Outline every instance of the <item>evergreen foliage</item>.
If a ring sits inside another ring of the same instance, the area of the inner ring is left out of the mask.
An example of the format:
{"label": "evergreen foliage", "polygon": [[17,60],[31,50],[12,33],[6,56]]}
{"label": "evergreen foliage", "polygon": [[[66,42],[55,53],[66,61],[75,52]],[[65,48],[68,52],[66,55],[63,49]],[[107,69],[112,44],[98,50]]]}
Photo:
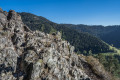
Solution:
{"label": "evergreen foliage", "polygon": [[115,47],[120,48],[120,34],[119,36],[120,32],[120,25],[105,26],[99,25],[81,25],[83,24],[79,25],[66,24],[62,24],[65,25],[67,27],[68,27],[75,30],[79,32],[85,32],[97,37],[101,39],[107,43],[111,45],[111,44]]}

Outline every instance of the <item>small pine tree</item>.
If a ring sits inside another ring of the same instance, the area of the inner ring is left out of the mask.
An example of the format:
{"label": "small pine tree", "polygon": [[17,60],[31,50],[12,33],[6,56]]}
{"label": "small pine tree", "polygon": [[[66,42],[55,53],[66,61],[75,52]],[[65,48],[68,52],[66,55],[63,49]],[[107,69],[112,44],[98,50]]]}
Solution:
{"label": "small pine tree", "polygon": [[92,50],[89,50],[88,55],[91,56],[92,56]]}
{"label": "small pine tree", "polygon": [[83,52],[84,55],[87,55],[87,51],[85,49]]}

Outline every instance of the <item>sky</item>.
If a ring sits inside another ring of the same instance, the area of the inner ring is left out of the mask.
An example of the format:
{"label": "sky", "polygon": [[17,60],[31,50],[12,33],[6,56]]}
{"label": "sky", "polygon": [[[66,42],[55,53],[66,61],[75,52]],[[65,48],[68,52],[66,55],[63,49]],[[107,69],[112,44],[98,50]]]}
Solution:
{"label": "sky", "polygon": [[0,6],[3,10],[7,11],[11,10],[11,9],[16,11],[17,12],[27,12],[32,13],[39,16],[42,16],[54,22],[58,23],[75,24],[79,24],[96,25],[105,25],[103,26],[112,25],[120,25],[120,0],[0,0]]}

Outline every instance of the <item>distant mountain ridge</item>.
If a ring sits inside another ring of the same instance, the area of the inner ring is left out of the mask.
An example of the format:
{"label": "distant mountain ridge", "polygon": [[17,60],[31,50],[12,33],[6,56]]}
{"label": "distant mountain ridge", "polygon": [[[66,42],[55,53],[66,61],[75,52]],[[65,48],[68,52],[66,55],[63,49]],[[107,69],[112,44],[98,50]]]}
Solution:
{"label": "distant mountain ridge", "polygon": [[38,30],[42,31],[46,33],[50,33],[54,32],[59,31],[62,33],[62,38],[68,41],[74,46],[75,46],[75,51],[79,53],[81,53],[87,55],[87,53],[91,52],[95,54],[96,53],[107,52],[111,52],[110,48],[109,50],[109,45],[105,43],[101,40],[87,33],[82,32],[78,32],[70,27],[67,27],[66,23],[65,25],[63,24],[58,24],[50,21],[45,18],[42,18],[44,17],[33,15],[35,14],[28,13],[22,12],[24,13],[19,13],[21,16],[24,23],[32,30]]}
{"label": "distant mountain ridge", "polygon": [[119,36],[120,32],[120,25],[107,26],[97,25],[76,25],[68,24],[64,24],[62,25],[67,25],[65,26],[75,30],[79,32],[85,32],[93,35],[97,37],[110,44],[111,45],[112,43],[115,47],[120,48],[120,34]]}

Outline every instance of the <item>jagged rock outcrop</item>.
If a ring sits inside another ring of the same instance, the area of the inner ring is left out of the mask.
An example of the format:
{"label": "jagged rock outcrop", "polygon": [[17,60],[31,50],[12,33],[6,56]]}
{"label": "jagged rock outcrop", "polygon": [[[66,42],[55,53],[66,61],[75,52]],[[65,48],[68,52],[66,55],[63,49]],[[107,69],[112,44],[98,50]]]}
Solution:
{"label": "jagged rock outcrop", "polygon": [[22,21],[20,15],[18,15],[15,11],[11,10],[8,13],[0,9],[0,80],[113,80],[111,76],[106,72],[105,71],[102,65],[97,60],[92,57],[86,57],[82,55],[78,55],[74,53],[74,47],[69,44],[69,42],[65,41],[64,42],[61,38],[61,34],[60,33],[46,34],[42,32],[38,31],[31,31]]}

